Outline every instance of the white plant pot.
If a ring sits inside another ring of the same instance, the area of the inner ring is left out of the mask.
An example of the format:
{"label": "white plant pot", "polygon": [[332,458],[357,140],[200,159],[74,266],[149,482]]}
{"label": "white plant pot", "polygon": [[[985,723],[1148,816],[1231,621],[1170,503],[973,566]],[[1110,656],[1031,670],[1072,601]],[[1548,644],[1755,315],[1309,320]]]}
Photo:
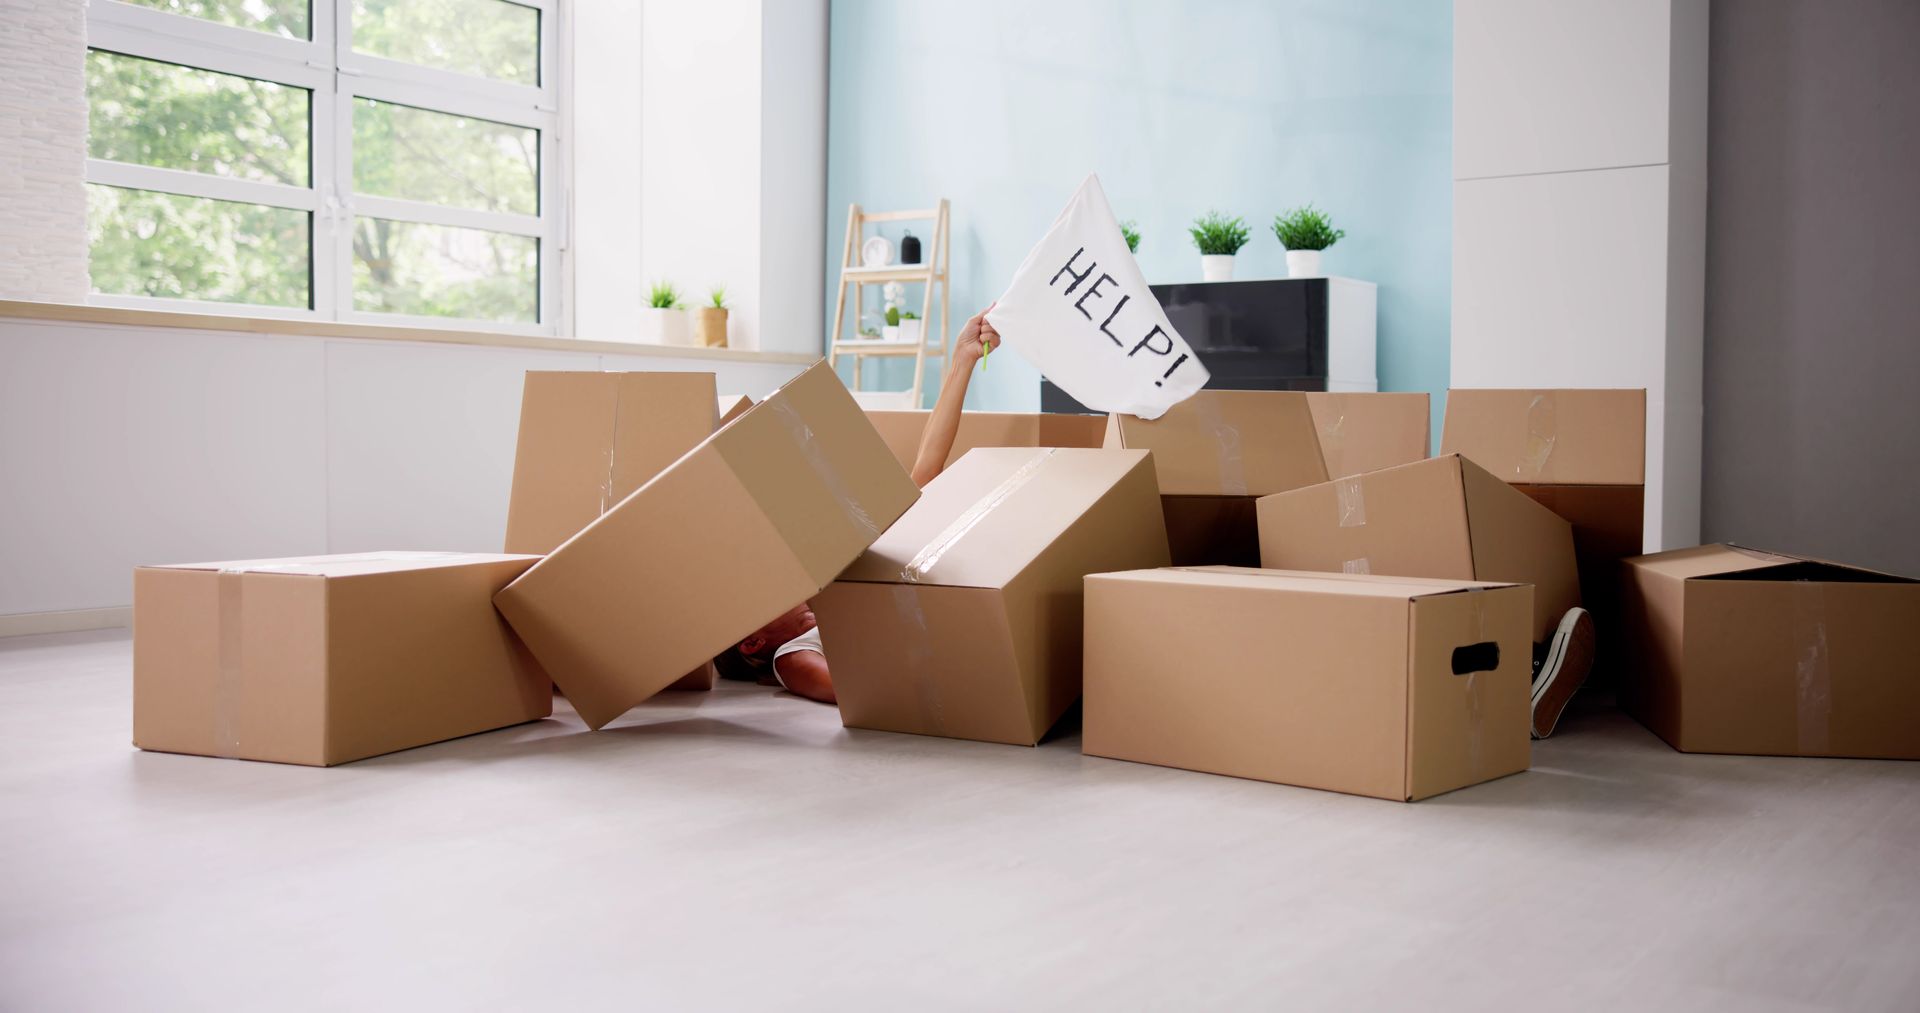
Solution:
{"label": "white plant pot", "polygon": [[900,336],[900,327],[890,325],[882,327],[882,340],[888,342],[895,342],[899,340]]}
{"label": "white plant pot", "polygon": [[898,327],[898,334],[901,341],[911,344],[921,341],[922,327],[922,321],[918,319],[903,319]]}
{"label": "white plant pot", "polygon": [[1321,261],[1321,250],[1288,250],[1285,254],[1289,278],[1314,278],[1322,276]]}
{"label": "white plant pot", "polygon": [[640,325],[640,338],[643,343],[680,346],[692,346],[693,339],[686,312],[680,309],[646,307],[641,310]]}
{"label": "white plant pot", "polygon": [[1203,281],[1212,282],[1231,281],[1233,277],[1233,268],[1235,257],[1231,255],[1201,255]]}

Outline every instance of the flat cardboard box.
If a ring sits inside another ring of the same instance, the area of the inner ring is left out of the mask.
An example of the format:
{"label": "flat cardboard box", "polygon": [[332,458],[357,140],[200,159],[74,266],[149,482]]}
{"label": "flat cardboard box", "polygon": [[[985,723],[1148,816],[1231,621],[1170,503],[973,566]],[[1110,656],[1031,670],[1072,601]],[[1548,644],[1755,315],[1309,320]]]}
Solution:
{"label": "flat cardboard box", "polygon": [[144,750],[328,766],[544,718],[552,712],[551,686],[541,669],[492,607],[491,596],[537,561],[530,555],[428,552],[377,552],[360,554],[138,567],[134,574],[134,744]]}
{"label": "flat cardboard box", "polygon": [[1090,572],[1166,564],[1167,549],[1152,461],[1144,451],[984,448],[969,453],[927,486],[920,501],[814,601],[844,724],[854,727],[1028,745],[1037,743],[1080,695],[1083,577]]}
{"label": "flat cardboard box", "polygon": [[1684,752],[1920,759],[1920,667],[1912,647],[1913,631],[1920,626],[1920,581],[1806,558],[1723,545],[1710,545],[1636,557],[1623,564],[1626,617],[1634,657],[1620,691],[1623,707],[1677,749]]}
{"label": "flat cardboard box", "polygon": [[1306,392],[1329,478],[1340,478],[1427,459],[1430,453],[1430,397],[1427,393],[1373,392]]}
{"label": "flat cardboard box", "polygon": [[540,554],[552,551],[714,432],[718,415],[713,373],[641,372],[528,372],[525,379],[505,544],[506,552]]}
{"label": "flat cardboard box", "polygon": [[1259,558],[1258,534],[1250,505],[1257,497],[1327,481],[1327,474],[1313,417],[1304,392],[1202,390],[1153,421],[1125,415],[1109,415],[1103,446],[1153,451],[1174,565],[1255,564]]}
{"label": "flat cardboard box", "polygon": [[[1643,552],[1646,395],[1639,389],[1455,389],[1448,394],[1441,453],[1459,453],[1548,507],[1571,523],[1587,607],[1595,611],[1601,636],[1616,646],[1619,561]],[[1602,660],[1610,653],[1603,645]]]}
{"label": "flat cardboard box", "polygon": [[1262,564],[1271,568],[1534,584],[1534,641],[1543,643],[1568,609],[1581,602],[1570,524],[1459,455],[1448,455],[1262,498],[1257,509]]}
{"label": "flat cardboard box", "polygon": [[548,555],[494,598],[497,605],[589,725],[597,729],[824,587],[915,502],[919,492],[829,367],[820,361],[706,440]]}
{"label": "flat cardboard box", "polygon": [[750,396],[742,394],[719,394],[717,398],[717,408],[718,416],[716,428],[724,426],[742,414],[755,403]]}
{"label": "flat cardboard box", "polygon": [[[1106,424],[1106,416],[1051,413],[1031,413],[963,411],[947,466],[974,448],[985,447],[1041,447],[1100,448]],[[888,410],[870,409],[866,413],[903,467],[911,470],[915,462],[930,410]]]}
{"label": "flat cardboard box", "polygon": [[1096,574],[1086,579],[1086,646],[1083,751],[1087,754],[1396,800],[1413,801],[1524,770],[1529,766],[1530,589],[1520,585],[1213,567]]}

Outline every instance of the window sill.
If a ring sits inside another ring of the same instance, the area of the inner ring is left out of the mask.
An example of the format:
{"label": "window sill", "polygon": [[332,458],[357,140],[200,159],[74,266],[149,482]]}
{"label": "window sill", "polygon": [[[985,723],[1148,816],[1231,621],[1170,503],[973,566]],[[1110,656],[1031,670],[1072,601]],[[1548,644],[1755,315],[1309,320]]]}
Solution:
{"label": "window sill", "polygon": [[725,348],[669,346],[560,337],[530,336],[415,326],[379,325],[307,320],[263,318],[49,302],[0,300],[0,319],[24,319],[348,339],[400,341],[598,353],[646,357],[808,365],[820,358],[818,354]]}

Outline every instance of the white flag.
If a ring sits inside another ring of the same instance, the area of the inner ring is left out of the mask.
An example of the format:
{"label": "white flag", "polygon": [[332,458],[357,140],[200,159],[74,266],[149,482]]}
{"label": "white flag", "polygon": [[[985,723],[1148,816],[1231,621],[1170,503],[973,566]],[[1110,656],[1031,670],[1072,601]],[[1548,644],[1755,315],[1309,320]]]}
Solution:
{"label": "white flag", "polygon": [[987,318],[1005,342],[1069,395],[1095,411],[1121,413],[1152,420],[1206,385],[1210,375],[1171,324],[1147,285],[1127,245],[1096,176],[1090,175],[1023,263]]}

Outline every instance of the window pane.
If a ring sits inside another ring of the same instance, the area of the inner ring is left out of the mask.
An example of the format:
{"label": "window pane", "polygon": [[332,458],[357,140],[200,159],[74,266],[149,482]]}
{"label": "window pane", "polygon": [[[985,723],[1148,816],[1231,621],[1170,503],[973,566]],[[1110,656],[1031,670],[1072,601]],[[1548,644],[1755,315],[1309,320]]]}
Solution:
{"label": "window pane", "polygon": [[362,311],[534,323],[538,313],[538,242],[535,238],[485,231],[362,217],[356,219],[353,237],[354,309]]}
{"label": "window pane", "polygon": [[90,264],[94,292],[305,308],[310,306],[310,214],[301,211],[93,184],[88,184]]}
{"label": "window pane", "polygon": [[540,11],[503,0],[352,0],[352,40],[356,52],[442,69],[537,86],[539,82]]}
{"label": "window pane", "polygon": [[288,38],[306,40],[310,38],[309,0],[124,0],[132,4],[216,22],[221,24],[258,30]]}
{"label": "window pane", "polygon": [[310,186],[310,92],[305,89],[91,49],[86,56],[91,127],[88,153],[96,158],[302,187]]}
{"label": "window pane", "polygon": [[361,98],[354,105],[354,189],[358,192],[482,210],[538,215],[539,134],[536,130]]}

